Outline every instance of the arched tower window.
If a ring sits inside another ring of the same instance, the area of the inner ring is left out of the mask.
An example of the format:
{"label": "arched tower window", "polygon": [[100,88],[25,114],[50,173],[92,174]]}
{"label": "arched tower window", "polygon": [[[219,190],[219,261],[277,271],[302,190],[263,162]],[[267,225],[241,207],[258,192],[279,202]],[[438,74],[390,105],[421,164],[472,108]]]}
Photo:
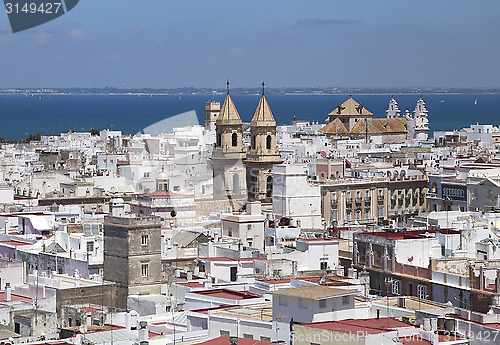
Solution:
{"label": "arched tower window", "polygon": [[237,133],[233,133],[232,136],[232,145],[233,147],[238,146],[238,137]]}
{"label": "arched tower window", "polygon": [[272,140],[271,135],[268,135],[266,139],[266,149],[269,150],[271,149],[271,142]]}
{"label": "arched tower window", "polygon": [[217,136],[217,147],[221,147],[221,145],[222,137],[220,133],[218,133]]}
{"label": "arched tower window", "polygon": [[252,135],[251,140],[251,145],[252,149],[255,149],[256,147],[256,139],[255,135]]}
{"label": "arched tower window", "polygon": [[237,193],[238,195],[240,190],[239,181],[239,175],[236,173],[234,173],[233,176],[233,194],[237,195]]}
{"label": "arched tower window", "polygon": [[272,197],[273,185],[273,180],[272,176],[268,176],[266,180],[266,197]]}

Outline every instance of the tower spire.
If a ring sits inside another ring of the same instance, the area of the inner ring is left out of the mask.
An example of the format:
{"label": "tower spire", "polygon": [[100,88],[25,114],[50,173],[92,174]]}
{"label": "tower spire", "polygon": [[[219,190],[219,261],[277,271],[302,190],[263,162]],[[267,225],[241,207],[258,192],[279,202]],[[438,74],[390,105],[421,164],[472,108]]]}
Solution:
{"label": "tower spire", "polygon": [[264,95],[265,86],[265,82],[262,82],[262,95]]}
{"label": "tower spire", "polygon": [[227,94],[229,94],[229,86],[230,84],[228,78],[226,83],[227,87]]}

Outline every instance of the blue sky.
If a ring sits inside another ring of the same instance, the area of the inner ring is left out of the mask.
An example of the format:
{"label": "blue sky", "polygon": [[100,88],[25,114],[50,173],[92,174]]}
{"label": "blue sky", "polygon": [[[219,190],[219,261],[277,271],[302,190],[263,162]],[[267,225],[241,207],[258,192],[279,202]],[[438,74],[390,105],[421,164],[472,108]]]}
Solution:
{"label": "blue sky", "polygon": [[12,35],[5,12],[0,14],[0,87],[89,87],[120,86],[124,83],[129,87],[223,87],[227,77],[234,86],[258,87],[263,79],[270,87],[293,86],[389,87],[500,87],[500,39],[500,2],[496,0],[469,1],[459,0],[418,1],[294,0],[81,0],[77,7],[63,16],[42,26]]}

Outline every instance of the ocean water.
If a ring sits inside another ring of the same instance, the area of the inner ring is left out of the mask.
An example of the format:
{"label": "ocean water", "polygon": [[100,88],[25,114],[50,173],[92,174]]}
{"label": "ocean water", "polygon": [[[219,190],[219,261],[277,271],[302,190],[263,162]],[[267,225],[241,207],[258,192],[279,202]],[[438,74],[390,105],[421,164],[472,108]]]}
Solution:
{"label": "ocean water", "polygon": [[[157,95],[150,96],[124,95],[54,95],[48,96],[0,95],[0,137],[19,140],[33,133],[40,133],[44,135],[52,135],[71,130],[86,131],[92,129],[110,129],[121,130],[125,133],[135,133],[156,122],[177,114],[192,110],[196,111],[201,124],[204,120],[204,103],[209,99],[223,102],[223,95],[213,97],[198,95],[183,96]],[[422,96],[429,112],[430,131],[460,129],[476,123],[500,125],[500,94],[442,94]],[[346,100],[349,96],[341,95],[320,96],[316,95],[268,95],[268,101],[278,124],[289,124],[293,117],[303,120],[324,122],[328,114],[340,103]],[[355,100],[361,103],[377,117],[385,117],[390,95],[354,95]],[[235,95],[233,99],[243,121],[250,122],[259,100],[259,96]],[[394,95],[403,113],[408,108],[412,113],[419,95]]]}

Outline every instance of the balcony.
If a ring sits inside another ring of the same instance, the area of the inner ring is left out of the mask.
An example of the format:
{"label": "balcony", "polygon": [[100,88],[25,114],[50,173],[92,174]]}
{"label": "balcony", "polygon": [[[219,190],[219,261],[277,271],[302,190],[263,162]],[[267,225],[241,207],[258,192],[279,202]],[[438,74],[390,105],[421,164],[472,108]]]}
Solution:
{"label": "balcony", "polygon": [[365,203],[365,204],[369,205],[371,202],[371,197],[367,197],[364,199]]}
{"label": "balcony", "polygon": [[378,195],[378,201],[383,201],[384,199],[384,195]]}
{"label": "balcony", "polygon": [[362,203],[362,198],[360,197],[356,197],[356,203],[359,203],[357,204]]}
{"label": "balcony", "polygon": [[348,204],[352,204],[352,197],[347,197],[346,200],[347,205]]}

